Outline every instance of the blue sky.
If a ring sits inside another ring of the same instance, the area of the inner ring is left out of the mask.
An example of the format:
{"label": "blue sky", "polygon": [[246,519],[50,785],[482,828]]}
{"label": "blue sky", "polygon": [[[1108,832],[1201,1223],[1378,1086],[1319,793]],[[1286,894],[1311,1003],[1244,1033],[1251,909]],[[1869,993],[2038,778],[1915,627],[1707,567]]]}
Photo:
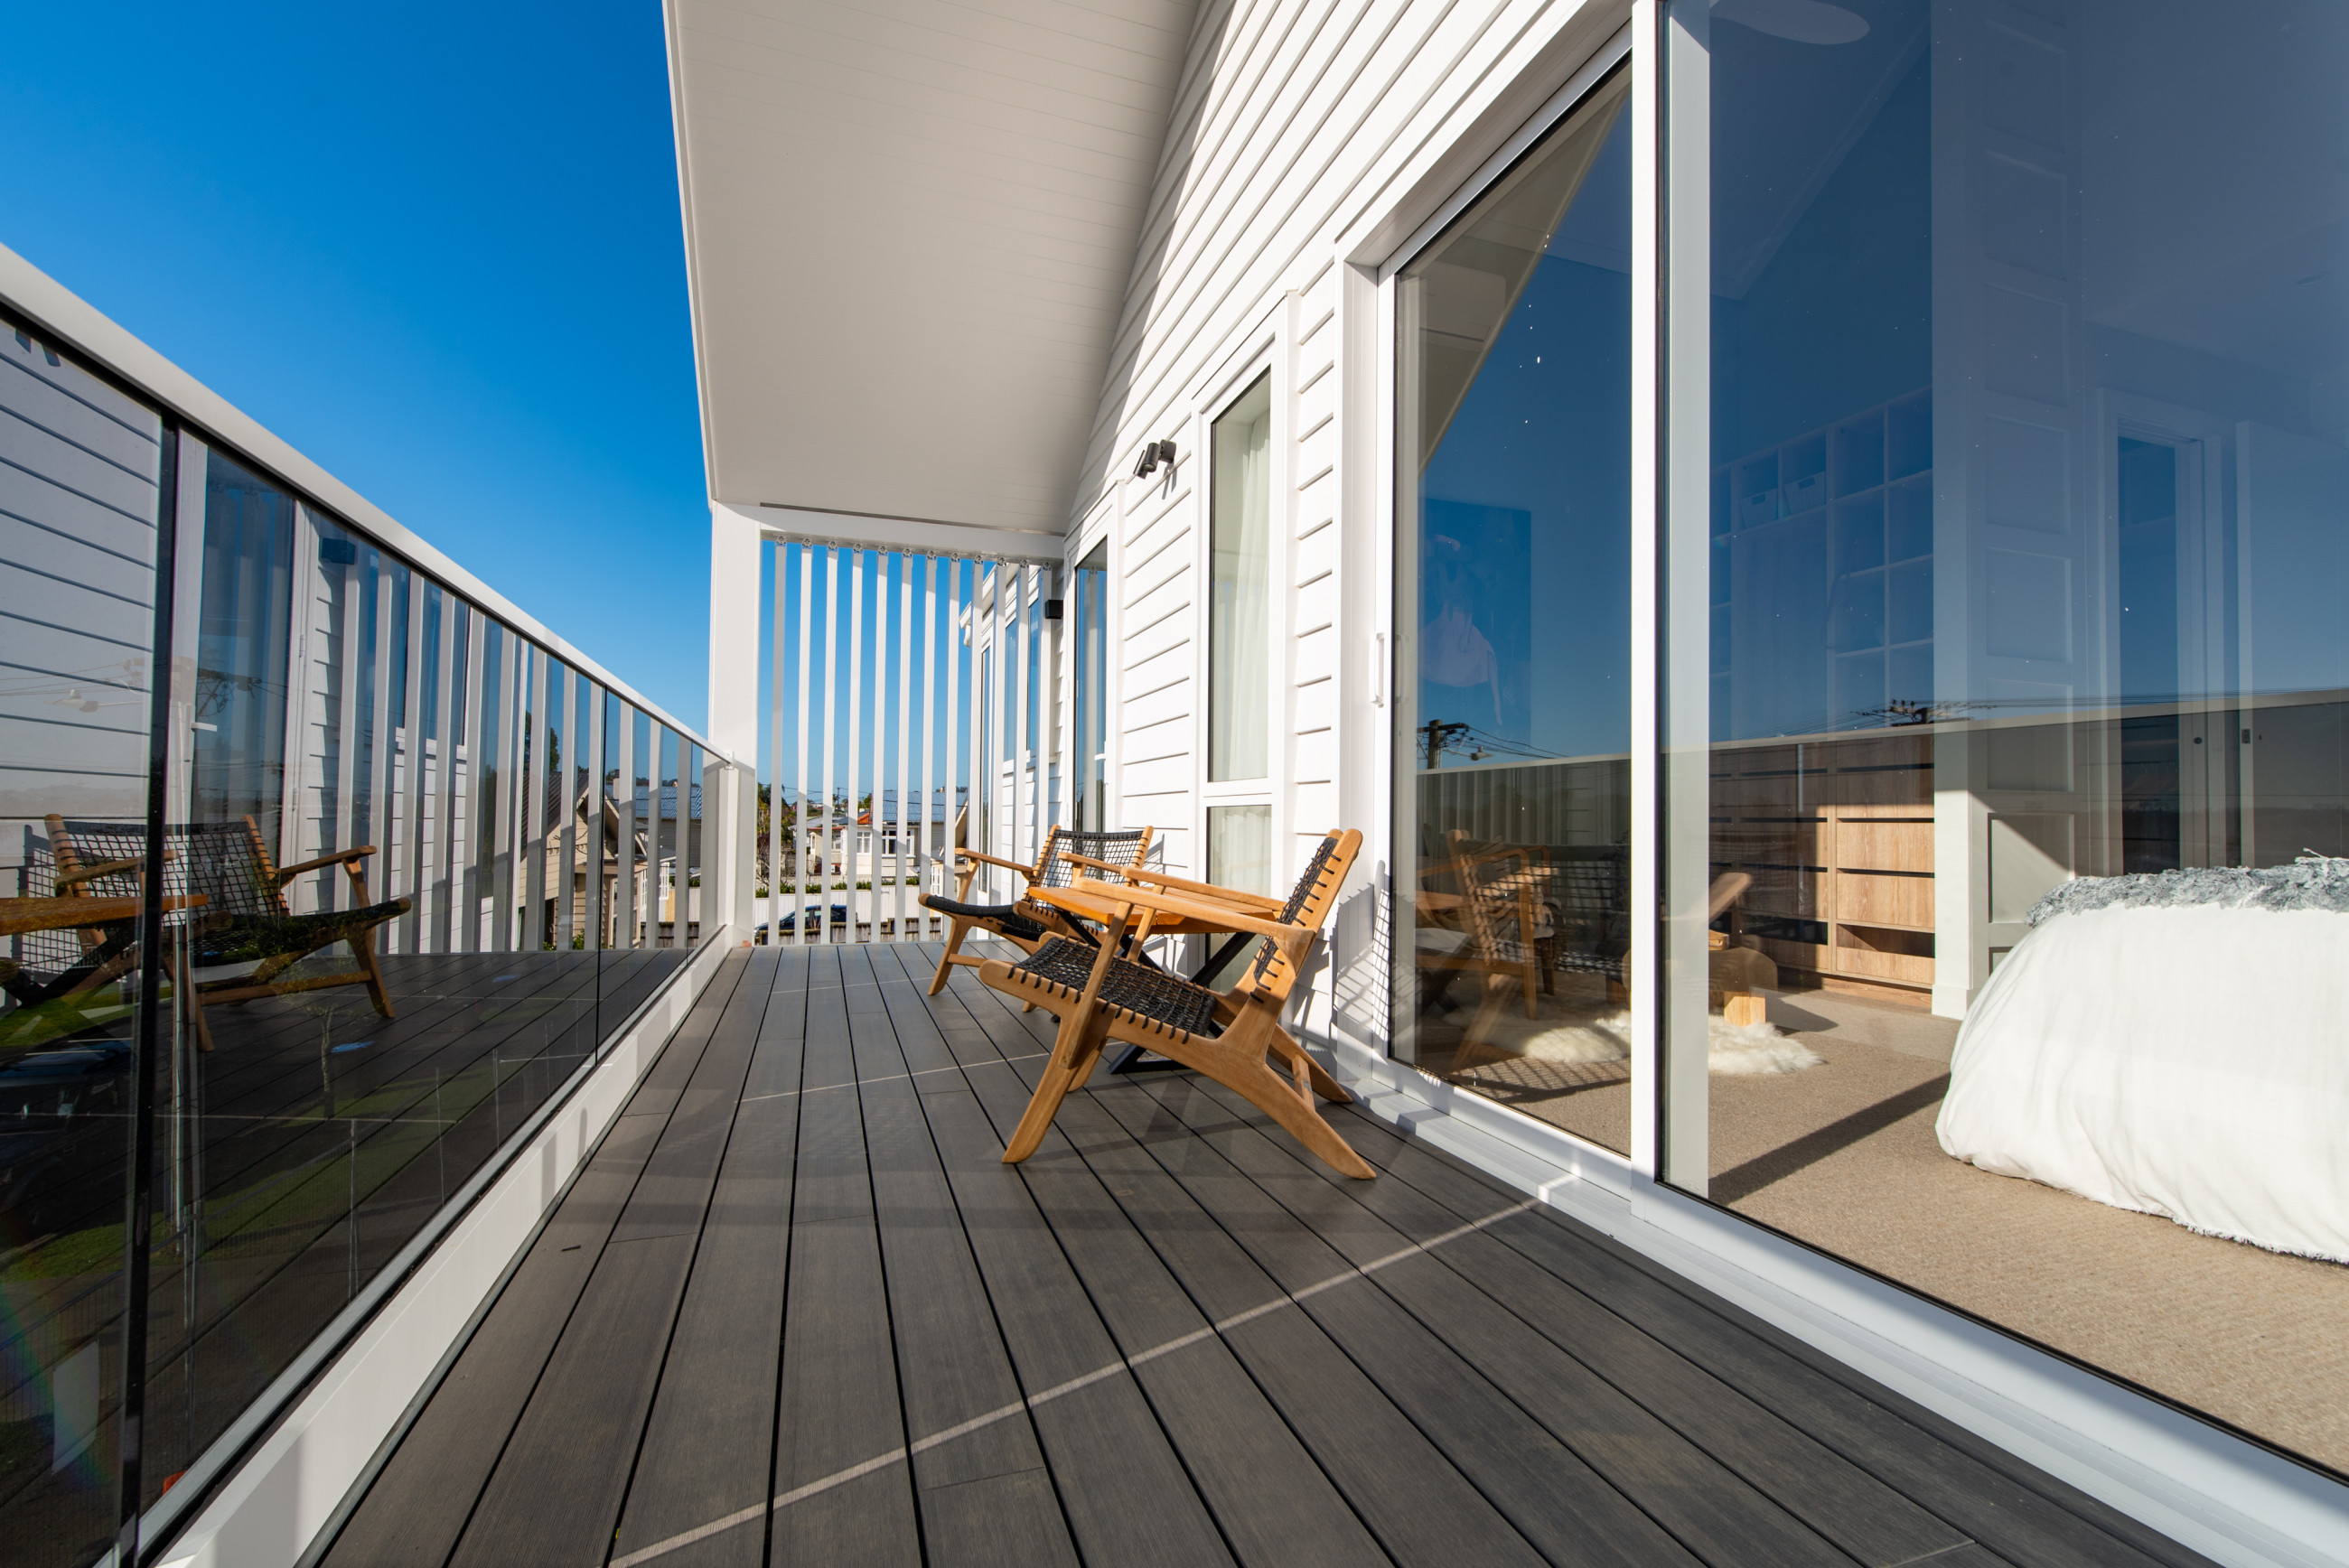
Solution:
{"label": "blue sky", "polygon": [[412,2],[393,7],[60,4],[13,7],[0,89],[0,240],[181,366],[690,726],[706,719],[708,526],[660,8],[651,0],[455,5]]}

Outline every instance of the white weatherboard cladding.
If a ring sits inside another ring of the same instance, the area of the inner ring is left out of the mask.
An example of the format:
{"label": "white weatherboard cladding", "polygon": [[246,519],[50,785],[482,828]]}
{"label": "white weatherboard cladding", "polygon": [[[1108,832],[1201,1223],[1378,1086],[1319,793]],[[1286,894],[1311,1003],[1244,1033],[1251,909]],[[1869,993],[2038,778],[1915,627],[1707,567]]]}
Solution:
{"label": "white weatherboard cladding", "polygon": [[42,814],[61,808],[87,817],[138,817],[145,810],[149,699],[148,651],[152,643],[160,418],[58,356],[36,335],[0,332],[0,613],[13,667],[0,685],[0,894],[47,891],[17,885],[29,851],[47,840]]}
{"label": "white weatherboard cladding", "polygon": [[[1170,868],[1206,871],[1195,844],[1208,797],[1270,800],[1277,841],[1274,882],[1285,884],[1332,825],[1374,826],[1342,791],[1350,767],[1367,777],[1383,766],[1382,743],[1362,699],[1372,635],[1385,622],[1375,582],[1348,583],[1348,531],[1375,526],[1377,466],[1356,467],[1355,495],[1346,492],[1351,448],[1379,443],[1370,418],[1348,431],[1345,283],[1371,230],[1388,230],[1387,249],[1423,222],[1456,181],[1430,181],[1466,145],[1486,157],[1621,22],[1626,7],[1583,3],[1238,3],[1204,6],[1183,70],[1079,490],[1079,506],[1110,506],[1113,818],[1158,828]],[[1240,794],[1204,791],[1207,425],[1231,397],[1268,369],[1273,387],[1274,748],[1268,786]],[[1144,442],[1172,438],[1181,452],[1174,469],[1134,478],[1134,458]],[[1071,561],[1094,542],[1089,523]]]}

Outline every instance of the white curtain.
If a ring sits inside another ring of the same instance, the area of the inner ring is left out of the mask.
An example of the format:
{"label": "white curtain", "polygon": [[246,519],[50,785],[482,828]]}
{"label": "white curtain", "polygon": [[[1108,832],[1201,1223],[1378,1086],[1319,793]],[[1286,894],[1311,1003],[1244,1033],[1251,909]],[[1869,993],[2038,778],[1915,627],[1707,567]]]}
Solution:
{"label": "white curtain", "polygon": [[1218,780],[1263,779],[1268,772],[1270,452],[1269,380],[1259,380],[1215,424],[1213,514],[1211,518],[1209,779]]}

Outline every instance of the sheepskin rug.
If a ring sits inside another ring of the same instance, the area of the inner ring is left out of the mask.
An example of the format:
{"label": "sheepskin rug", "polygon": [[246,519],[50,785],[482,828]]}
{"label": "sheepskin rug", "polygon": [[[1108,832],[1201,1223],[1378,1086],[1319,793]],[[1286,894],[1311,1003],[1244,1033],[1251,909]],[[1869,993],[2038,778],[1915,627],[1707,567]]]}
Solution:
{"label": "sheepskin rug", "polygon": [[[1568,1065],[1619,1060],[1628,1056],[1631,1021],[1629,1012],[1600,1005],[1577,1006],[1563,997],[1539,997],[1537,1017],[1528,1021],[1518,1005],[1499,1009],[1499,1016],[1486,1022],[1469,1048],[1481,1047],[1537,1060]],[[1767,1022],[1737,1027],[1716,1015],[1709,1018],[1709,1067],[1712,1073],[1731,1076],[1784,1074],[1822,1065],[1824,1059]]]}

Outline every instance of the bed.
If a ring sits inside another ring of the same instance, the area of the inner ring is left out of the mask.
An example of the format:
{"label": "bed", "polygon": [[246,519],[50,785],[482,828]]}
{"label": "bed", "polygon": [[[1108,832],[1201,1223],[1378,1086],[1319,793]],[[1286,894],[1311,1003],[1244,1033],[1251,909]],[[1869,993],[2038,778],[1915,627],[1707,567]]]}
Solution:
{"label": "bed", "polygon": [[2071,882],[2033,909],[2029,934],[2000,963],[1963,1022],[1936,1132],[1945,1152],[1992,1172],[2033,1180],[2117,1208],[2164,1216],[2195,1231],[2286,1253],[2349,1263],[2349,861],[2309,858],[2286,868],[2170,872]]}

